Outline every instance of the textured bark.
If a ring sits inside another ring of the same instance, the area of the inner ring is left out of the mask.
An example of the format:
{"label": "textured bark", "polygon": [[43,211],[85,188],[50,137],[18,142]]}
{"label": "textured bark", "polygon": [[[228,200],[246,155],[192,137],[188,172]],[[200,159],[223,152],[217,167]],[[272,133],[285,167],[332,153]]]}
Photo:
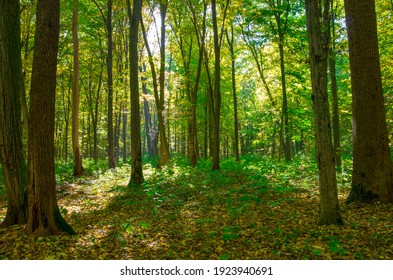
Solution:
{"label": "textured bark", "polygon": [[57,56],[59,37],[59,29],[60,5],[59,0],[39,0],[37,6],[36,27],[30,97],[29,142],[29,172],[28,195],[28,220],[26,228],[27,233],[31,233],[39,235],[44,235],[57,234],[63,232],[73,234],[74,232],[70,225],[68,225],[61,215],[58,207],[56,195],[55,167],[54,160],[54,135],[55,113],[56,79]]}
{"label": "textured bark", "polygon": [[319,0],[306,0],[306,11],[309,49],[311,72],[311,76],[313,95],[312,94],[314,117],[316,132],[316,150],[318,163],[319,175],[320,207],[320,224],[326,225],[333,224],[343,224],[338,201],[336,175],[333,146],[331,136],[331,128],[329,110],[327,84],[327,68],[329,33],[328,27],[329,21],[329,0],[324,1],[324,9],[322,14],[322,8]]}
{"label": "textured bark", "polygon": [[79,50],[78,27],[78,0],[74,0],[74,4],[73,17],[72,27],[74,54],[74,71],[73,76],[72,99],[72,142],[73,152],[74,170],[73,175],[78,176],[83,175],[84,171],[82,163],[79,140],[79,77]]}
{"label": "textured bark", "polygon": [[129,55],[130,61],[129,65],[130,69],[130,78],[131,112],[131,176],[129,185],[140,185],[144,180],[143,176],[142,161],[141,139],[140,126],[141,121],[140,118],[139,85],[138,79],[139,81],[138,54],[138,29],[141,18],[142,0],[134,0],[133,5],[133,11],[131,12],[130,0],[127,0],[128,13],[130,22],[129,49]]}
{"label": "textured bark", "polygon": [[378,48],[375,6],[374,0],[345,0],[346,19],[348,34],[352,92],[353,149],[353,163],[352,188],[348,198],[348,203],[356,200],[365,202],[376,200],[383,202],[393,202],[393,180],[392,163],[389,148],[389,143],[384,104]]}
{"label": "textured bark", "polygon": [[21,103],[22,70],[21,63],[20,32],[20,23],[19,0],[1,0],[0,3],[0,105],[0,157],[8,200],[7,211],[5,218],[1,226],[8,226],[16,224],[25,224],[27,221],[27,176],[22,141]]}

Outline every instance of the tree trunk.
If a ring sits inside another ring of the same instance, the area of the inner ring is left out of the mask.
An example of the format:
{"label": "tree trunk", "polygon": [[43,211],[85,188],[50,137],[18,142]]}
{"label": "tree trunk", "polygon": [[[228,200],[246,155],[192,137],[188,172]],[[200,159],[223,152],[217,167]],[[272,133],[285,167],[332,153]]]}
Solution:
{"label": "tree trunk", "polygon": [[333,139],[335,155],[335,162],[339,171],[341,168],[341,155],[340,151],[341,147],[340,134],[340,121],[338,101],[337,83],[336,70],[336,61],[335,38],[335,15],[334,10],[333,1],[331,1],[331,12],[332,16],[331,23],[331,30],[330,34],[331,38],[331,45],[329,59],[329,63],[330,85],[332,97],[332,119]]}
{"label": "tree trunk", "polygon": [[346,19],[348,34],[352,92],[353,143],[353,163],[352,186],[347,202],[360,201],[368,202],[375,200],[382,202],[393,202],[393,178],[392,163],[389,148],[389,143],[384,104],[378,48],[377,29],[376,23],[375,4],[374,0],[345,0]]}
{"label": "tree trunk", "polygon": [[29,172],[28,195],[28,220],[26,228],[26,232],[41,235],[45,235],[56,234],[61,232],[74,233],[73,229],[66,222],[61,215],[58,207],[56,195],[55,167],[54,160],[54,135],[57,57],[59,34],[60,5],[59,0],[39,0],[37,5],[36,28],[31,85],[30,102],[29,137]]}
{"label": "tree trunk", "polygon": [[25,224],[27,221],[27,181],[26,166],[24,156],[22,140],[21,105],[22,70],[21,61],[20,32],[20,23],[19,0],[0,0],[0,19],[3,21],[0,25],[0,132],[0,157],[8,200],[7,211],[5,218],[1,225],[3,227],[19,224]]}
{"label": "tree trunk", "polygon": [[108,0],[107,7],[107,17],[106,21],[107,29],[107,48],[108,52],[107,61],[108,90],[108,150],[108,162],[109,168],[115,168],[116,166],[114,147],[114,142],[113,119],[113,54],[112,17],[112,0]]}
{"label": "tree trunk", "polygon": [[322,14],[322,8],[319,0],[306,0],[306,12],[308,36],[311,73],[311,78],[313,94],[312,95],[314,116],[316,131],[316,150],[318,163],[319,175],[320,205],[320,224],[324,225],[337,224],[343,224],[338,201],[336,175],[333,146],[331,136],[327,84],[327,67],[329,34],[329,0],[324,1],[324,9]]}
{"label": "tree trunk", "polygon": [[78,176],[83,175],[84,171],[82,163],[79,140],[79,52],[78,29],[78,0],[74,0],[74,4],[73,17],[72,27],[74,54],[74,64],[73,85],[72,90],[73,96],[72,100],[73,104],[72,115],[72,140],[73,152],[74,170],[73,175]]}
{"label": "tree trunk", "polygon": [[231,36],[229,36],[227,31],[227,39],[231,55],[231,63],[232,69],[231,73],[232,81],[233,103],[234,107],[234,151],[236,159],[236,161],[240,162],[239,153],[239,129],[237,103],[236,81],[235,68],[235,64],[234,43],[234,33],[233,24],[231,27]]}
{"label": "tree trunk", "polygon": [[215,57],[214,66],[214,77],[213,98],[214,102],[213,107],[213,113],[214,117],[213,122],[214,123],[213,130],[213,157],[212,170],[220,170],[220,119],[221,101],[220,82],[221,76],[220,69],[221,71],[220,62],[220,52],[219,37],[217,23],[216,0],[212,0],[211,7],[212,5],[212,16],[213,28],[214,50]]}
{"label": "tree trunk", "polygon": [[139,90],[138,74],[139,72],[138,61],[138,28],[141,18],[142,0],[134,0],[133,5],[133,12],[131,9],[130,1],[127,0],[128,15],[130,20],[129,51],[129,55],[130,61],[129,65],[130,69],[130,88],[131,110],[131,176],[129,186],[134,185],[140,185],[144,180],[143,176],[141,143],[140,122],[141,124],[140,115]]}

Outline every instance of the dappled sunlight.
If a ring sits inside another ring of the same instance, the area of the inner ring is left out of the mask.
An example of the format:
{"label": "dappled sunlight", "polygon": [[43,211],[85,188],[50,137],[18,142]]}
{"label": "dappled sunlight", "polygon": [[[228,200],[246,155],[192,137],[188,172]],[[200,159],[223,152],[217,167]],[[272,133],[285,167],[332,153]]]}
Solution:
{"label": "dappled sunlight", "polygon": [[[65,183],[58,190],[60,212],[78,233],[74,236],[63,235],[41,238],[24,235],[24,226],[16,226],[6,229],[0,229],[1,239],[0,246],[1,258],[6,259],[389,259],[393,258],[393,252],[387,245],[393,242],[392,205],[377,204],[368,205],[344,204],[350,186],[342,186],[339,190],[340,205],[345,222],[345,226],[319,226],[319,191],[314,169],[305,162],[301,175],[292,177],[300,168],[295,162],[288,167],[278,164],[273,167],[262,161],[252,161],[243,166],[224,161],[221,172],[213,172],[203,165],[194,169],[174,164],[161,170],[146,167],[144,175],[145,181],[140,188],[127,187],[130,172],[129,165]],[[346,182],[346,175],[340,175],[339,180]],[[5,214],[5,208],[1,207],[0,212]],[[0,201],[4,206],[6,201]]]}

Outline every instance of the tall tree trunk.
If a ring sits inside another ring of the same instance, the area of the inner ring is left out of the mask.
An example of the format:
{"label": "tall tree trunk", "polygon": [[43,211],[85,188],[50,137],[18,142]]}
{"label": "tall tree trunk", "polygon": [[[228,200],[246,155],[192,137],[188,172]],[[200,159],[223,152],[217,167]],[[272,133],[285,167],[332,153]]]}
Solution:
{"label": "tall tree trunk", "polygon": [[331,136],[327,84],[327,65],[329,37],[329,6],[330,0],[325,0],[323,14],[320,0],[306,0],[306,12],[308,36],[311,73],[311,78],[313,94],[312,95],[314,116],[316,131],[316,149],[319,173],[320,207],[320,224],[326,225],[335,224],[343,224],[338,201],[336,175],[333,146]]}
{"label": "tall tree trunk", "polygon": [[62,217],[57,203],[56,192],[55,170],[54,157],[54,134],[55,112],[56,80],[57,55],[59,38],[60,12],[60,0],[39,0],[37,6],[36,27],[32,73],[30,100],[29,139],[28,147],[29,149],[29,172],[28,195],[28,220],[26,228],[27,233],[43,235],[57,234],[63,232],[73,234],[74,232],[70,225]]}
{"label": "tall tree trunk", "polygon": [[378,200],[382,202],[393,202],[393,175],[392,164],[389,147],[389,142],[384,105],[378,47],[375,5],[375,0],[345,0],[346,21],[348,33],[350,65],[351,73],[352,97],[353,141],[353,163],[352,186],[347,202]]}
{"label": "tall tree trunk", "polygon": [[212,16],[213,28],[214,50],[215,57],[214,66],[214,77],[213,98],[214,102],[213,107],[213,113],[214,117],[213,122],[214,123],[213,130],[213,157],[212,170],[220,170],[220,119],[221,101],[220,82],[221,76],[220,69],[221,71],[220,62],[220,50],[218,28],[217,23],[216,0],[212,0],[211,7],[212,5]]}
{"label": "tall tree trunk", "polygon": [[16,224],[25,224],[27,221],[27,178],[22,139],[21,106],[22,71],[21,60],[20,33],[20,9],[18,0],[0,0],[0,18],[2,22],[0,25],[0,132],[0,157],[8,200],[7,211],[5,218],[1,225],[5,227]]}
{"label": "tall tree trunk", "polygon": [[227,39],[231,55],[231,63],[232,69],[231,73],[232,81],[233,102],[234,108],[234,151],[236,159],[236,161],[240,161],[239,154],[239,124],[238,120],[237,99],[236,85],[235,64],[234,43],[234,33],[233,24],[231,27],[231,35],[230,37],[227,31],[226,35],[227,33]]}
{"label": "tall tree trunk", "polygon": [[113,49],[112,14],[112,0],[108,0],[107,7],[107,17],[106,21],[107,29],[107,48],[108,52],[107,61],[108,90],[108,150],[108,162],[109,168],[115,168],[116,166],[114,147],[114,142],[113,119]]}
{"label": "tall tree trunk", "polygon": [[142,161],[141,139],[140,124],[141,123],[140,116],[139,87],[138,76],[139,71],[138,62],[138,28],[141,18],[142,0],[134,0],[133,5],[133,12],[131,9],[130,1],[128,0],[127,1],[128,14],[130,23],[129,42],[129,57],[130,61],[129,65],[130,69],[130,88],[131,110],[131,176],[129,186],[134,185],[140,185],[144,180],[143,176]]}
{"label": "tall tree trunk", "polygon": [[72,29],[74,53],[74,62],[73,85],[72,90],[73,96],[72,100],[73,104],[72,115],[72,140],[73,152],[74,170],[73,175],[78,176],[83,175],[84,171],[82,164],[82,160],[81,156],[79,140],[79,52],[78,29],[78,0],[74,0]]}
{"label": "tall tree trunk", "polygon": [[335,16],[334,11],[333,2],[332,0],[331,9],[332,13],[331,26],[331,30],[330,34],[331,38],[331,44],[329,60],[330,85],[332,97],[332,119],[333,139],[335,155],[335,161],[336,165],[340,170],[341,162],[341,156],[340,151],[341,147],[340,136],[340,122],[338,102],[337,84],[336,71],[336,64],[335,35]]}
{"label": "tall tree trunk", "polygon": [[158,115],[159,119],[159,126],[160,148],[160,165],[162,166],[166,164],[170,159],[169,147],[168,143],[163,115],[164,111],[164,103],[165,98],[164,94],[165,86],[165,56],[166,34],[166,27],[165,22],[167,10],[168,0],[161,0],[160,3],[161,27],[160,52],[160,68],[159,83],[160,91],[159,106],[158,111],[161,111]]}

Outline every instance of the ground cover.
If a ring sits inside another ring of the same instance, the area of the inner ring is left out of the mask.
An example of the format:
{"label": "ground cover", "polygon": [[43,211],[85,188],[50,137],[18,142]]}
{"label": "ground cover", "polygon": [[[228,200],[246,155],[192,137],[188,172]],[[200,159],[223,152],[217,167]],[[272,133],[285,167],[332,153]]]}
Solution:
{"label": "ground cover", "polygon": [[[224,159],[220,171],[210,171],[210,163],[202,161],[195,169],[188,167],[185,159],[174,159],[170,165],[158,171],[147,163],[144,168],[146,182],[140,187],[127,188],[130,171],[129,165],[125,164],[116,169],[101,171],[96,167],[89,176],[75,179],[67,175],[69,167],[62,165],[58,166],[58,196],[61,212],[77,233],[74,237],[66,235],[43,237],[27,236],[22,225],[0,230],[0,259],[393,259],[393,206],[378,203],[367,205],[345,204],[345,198],[349,190],[350,178],[345,167],[338,179],[340,204],[345,222],[345,226],[318,226],[318,190],[316,168],[312,160],[301,158],[288,165],[254,158],[248,158],[239,163]],[[4,218],[6,210],[6,198],[3,192],[0,196],[0,219]]]}

